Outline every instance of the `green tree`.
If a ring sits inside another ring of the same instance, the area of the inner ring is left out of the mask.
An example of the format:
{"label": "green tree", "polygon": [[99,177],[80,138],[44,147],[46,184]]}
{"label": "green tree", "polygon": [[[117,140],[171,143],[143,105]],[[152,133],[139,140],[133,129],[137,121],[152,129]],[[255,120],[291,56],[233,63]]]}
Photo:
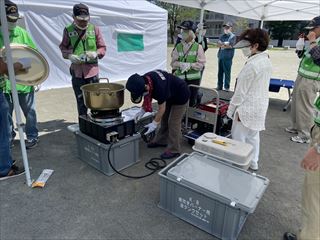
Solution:
{"label": "green tree", "polygon": [[151,1],[151,2],[168,11],[168,23],[169,27],[168,31],[171,43],[174,43],[175,35],[177,26],[183,21],[186,20],[198,20],[200,15],[200,10],[198,9],[185,7],[174,4],[166,3],[159,1]]}
{"label": "green tree", "polygon": [[306,24],[306,22],[302,21],[274,21],[272,22],[267,22],[265,26],[269,29],[269,34],[270,32],[271,39],[278,39],[278,47],[281,47],[283,43],[283,40],[288,39],[297,39],[298,37],[299,32],[304,32],[303,28]]}
{"label": "green tree", "polygon": [[244,18],[239,18],[234,24],[233,28],[234,32],[235,32],[239,34],[245,30],[249,28],[249,23],[248,19]]}

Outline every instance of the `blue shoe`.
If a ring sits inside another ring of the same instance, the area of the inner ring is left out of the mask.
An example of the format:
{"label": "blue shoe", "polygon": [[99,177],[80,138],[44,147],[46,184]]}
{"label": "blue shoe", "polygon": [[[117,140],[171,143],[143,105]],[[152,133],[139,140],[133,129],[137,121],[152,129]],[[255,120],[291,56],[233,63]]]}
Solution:
{"label": "blue shoe", "polygon": [[181,155],[179,154],[181,153],[172,153],[171,151],[167,151],[165,152],[160,155],[161,159],[170,159],[175,158]]}

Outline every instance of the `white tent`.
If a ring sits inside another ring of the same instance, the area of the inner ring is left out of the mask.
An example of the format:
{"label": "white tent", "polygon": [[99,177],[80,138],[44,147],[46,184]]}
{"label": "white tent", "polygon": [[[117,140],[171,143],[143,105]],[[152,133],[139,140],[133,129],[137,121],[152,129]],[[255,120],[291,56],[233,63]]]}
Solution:
{"label": "white tent", "polygon": [[[202,10],[202,15],[203,17],[203,10],[207,10],[219,13],[257,20],[264,21],[275,21],[306,20],[310,20],[314,17],[320,15],[320,0],[159,0],[161,1],[170,3],[189,7],[198,8]],[[202,23],[202,18],[200,19]]]}
{"label": "white tent", "polygon": [[[167,12],[151,3],[143,0],[71,0],[67,1],[63,0],[15,0],[14,2],[18,5],[19,11],[25,16],[20,21],[26,28],[32,36],[40,52],[44,54],[50,65],[50,74],[48,80],[42,85],[41,89],[67,87],[71,85],[69,70],[70,61],[63,59],[59,47],[62,38],[63,28],[72,22],[72,9],[73,5],[81,2],[89,6],[92,23],[99,26],[102,31],[107,47],[107,52],[105,57],[99,62],[100,68],[100,77],[107,77],[112,81],[126,80],[132,73],[144,73],[151,70],[158,69],[165,69],[167,56]],[[119,49],[119,35],[126,36],[130,35],[140,36],[140,46],[134,50],[127,49],[123,50]]]}

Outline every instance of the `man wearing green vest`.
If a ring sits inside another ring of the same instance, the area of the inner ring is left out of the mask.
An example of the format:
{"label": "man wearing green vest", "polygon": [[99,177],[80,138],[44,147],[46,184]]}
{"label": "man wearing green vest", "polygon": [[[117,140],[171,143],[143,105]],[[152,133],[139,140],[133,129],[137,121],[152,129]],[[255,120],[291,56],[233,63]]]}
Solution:
{"label": "man wearing green vest", "polygon": [[[22,110],[26,119],[25,131],[27,139],[26,142],[26,148],[30,149],[36,146],[39,140],[38,138],[37,119],[35,107],[35,102],[34,89],[32,86],[28,86],[17,84],[16,86],[18,94],[19,99],[19,103]],[[8,23],[10,43],[23,44],[35,49],[37,49],[32,39],[28,33],[22,28],[16,25],[17,21],[20,17],[19,18],[18,8],[16,4],[10,1],[6,0],[5,2],[7,17],[9,13]],[[14,107],[13,102],[11,91],[11,83],[7,78],[4,93],[9,105],[10,121],[10,126],[12,130],[12,136],[11,143],[16,135],[14,129],[14,125],[12,120],[12,116]],[[23,58],[18,61],[23,65],[24,69],[30,68],[31,60],[27,58]],[[3,37],[0,31],[0,48],[4,47],[4,42]]]}
{"label": "man wearing green vest", "polygon": [[91,83],[97,83],[99,80],[98,76],[99,72],[98,64],[98,60],[104,57],[106,50],[106,46],[100,29],[89,22],[90,18],[89,9],[85,4],[76,4],[73,8],[73,16],[74,22],[64,29],[62,42],[59,46],[63,56],[65,59],[69,59],[71,62],[70,72],[72,77],[72,83],[77,103],[78,114],[83,115],[87,114],[87,109],[85,105],[81,89],[81,86]]}
{"label": "man wearing green vest", "polygon": [[[11,130],[9,120],[9,108],[7,100],[5,99],[4,92],[6,85],[6,80],[4,74],[8,74],[8,69],[7,65],[1,55],[0,58],[0,181],[17,176],[21,175],[25,172],[24,168],[16,166],[12,158],[11,153],[10,146]],[[6,0],[5,4],[8,26],[10,29],[12,26],[12,20],[16,20],[19,16],[16,5],[11,2]],[[19,60],[13,64],[14,70],[16,72],[23,70],[23,65]],[[2,27],[0,21],[0,35],[2,40]]]}
{"label": "man wearing green vest", "polygon": [[[291,110],[292,126],[285,129],[288,132],[296,134],[298,135],[291,137],[291,140],[298,143],[310,143],[310,135],[309,131],[313,124],[312,118],[313,108],[313,102],[317,94],[320,90],[320,16],[313,19],[306,28],[309,30],[307,37],[311,46],[306,47],[302,37],[297,43],[297,52],[299,57],[302,57],[298,70],[298,74],[292,95],[292,106]],[[300,43],[302,43],[302,50],[299,52]]]}
{"label": "man wearing green vest", "polygon": [[288,232],[284,233],[284,240],[320,240],[320,96],[318,96],[314,103],[314,125],[311,129],[311,144],[300,165],[305,170],[305,176],[302,191],[302,229],[298,235]]}
{"label": "man wearing green vest", "polygon": [[[172,60],[171,64],[173,71],[174,75],[186,81],[189,86],[191,84],[196,85],[200,85],[201,77],[201,71],[204,67],[206,60],[204,52],[202,46],[195,41],[196,36],[195,35],[196,29],[197,27],[195,23],[191,21],[185,21],[177,28],[180,28],[182,37],[181,42],[177,44],[175,48],[172,53]],[[198,88],[190,88],[190,95],[189,106],[195,106],[198,92]]]}

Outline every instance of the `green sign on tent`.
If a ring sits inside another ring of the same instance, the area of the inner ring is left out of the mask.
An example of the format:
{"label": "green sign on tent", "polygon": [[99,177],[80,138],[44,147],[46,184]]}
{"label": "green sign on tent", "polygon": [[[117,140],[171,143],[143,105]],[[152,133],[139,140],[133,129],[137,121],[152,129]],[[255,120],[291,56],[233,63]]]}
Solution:
{"label": "green sign on tent", "polygon": [[118,33],[117,38],[117,42],[118,52],[138,51],[143,51],[144,49],[143,34],[139,34],[123,33]]}

